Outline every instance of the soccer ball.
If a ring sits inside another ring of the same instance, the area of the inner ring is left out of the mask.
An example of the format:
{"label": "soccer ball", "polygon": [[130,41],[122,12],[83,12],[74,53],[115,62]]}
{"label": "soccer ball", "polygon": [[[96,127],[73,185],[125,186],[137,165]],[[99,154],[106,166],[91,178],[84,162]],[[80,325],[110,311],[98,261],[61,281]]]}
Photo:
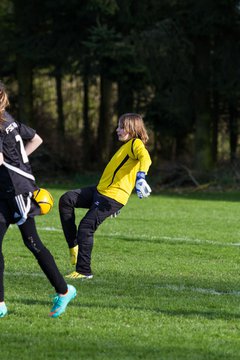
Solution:
{"label": "soccer ball", "polygon": [[33,192],[33,198],[37,203],[39,206],[41,211],[41,215],[45,215],[46,214],[52,209],[54,202],[53,198],[49,191],[45,189],[41,188],[36,190]]}

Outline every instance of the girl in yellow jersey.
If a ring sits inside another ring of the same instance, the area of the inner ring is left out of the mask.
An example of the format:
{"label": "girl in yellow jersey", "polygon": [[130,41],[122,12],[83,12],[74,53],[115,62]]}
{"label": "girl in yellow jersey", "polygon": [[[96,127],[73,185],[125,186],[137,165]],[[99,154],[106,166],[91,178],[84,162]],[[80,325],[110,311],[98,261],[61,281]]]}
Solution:
{"label": "girl in yellow jersey", "polygon": [[[121,116],[116,130],[119,140],[124,143],[108,163],[103,173],[97,186],[92,186],[66,192],[60,199],[59,204],[60,217],[64,234],[70,250],[70,257],[72,265],[76,265],[76,271],[66,276],[70,278],[89,279],[93,277],[91,269],[91,254],[93,246],[93,235],[99,225],[108,217],[118,212],[127,202],[135,186],[138,197],[141,199],[150,195],[151,190],[145,179],[145,177],[151,164],[151,160],[148,152],[145,147],[145,143],[149,140],[141,115],[130,113]],[[90,209],[82,219],[77,229],[75,222],[75,208],[85,208]]]}

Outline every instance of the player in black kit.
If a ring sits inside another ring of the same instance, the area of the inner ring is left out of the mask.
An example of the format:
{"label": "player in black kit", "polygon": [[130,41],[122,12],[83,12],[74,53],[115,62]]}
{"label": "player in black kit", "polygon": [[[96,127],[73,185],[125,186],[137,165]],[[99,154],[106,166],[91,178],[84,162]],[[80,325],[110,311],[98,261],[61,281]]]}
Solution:
{"label": "player in black kit", "polygon": [[7,94],[3,85],[0,82],[0,317],[4,317],[7,313],[7,307],[4,301],[4,287],[3,283],[4,263],[4,259],[2,251],[2,242],[5,234],[10,224],[17,224],[21,233],[22,238],[26,247],[32,252],[49,281],[56,291],[53,306],[48,316],[57,317],[64,312],[68,304],[76,295],[76,289],[71,285],[67,285],[63,277],[59,271],[53,257],[49,251],[42,243],[37,232],[35,223],[34,216],[40,214],[40,208],[33,198],[33,192],[38,189],[29,162],[28,157],[42,142],[42,140],[35,130],[25,125],[14,120],[5,110],[9,103]]}

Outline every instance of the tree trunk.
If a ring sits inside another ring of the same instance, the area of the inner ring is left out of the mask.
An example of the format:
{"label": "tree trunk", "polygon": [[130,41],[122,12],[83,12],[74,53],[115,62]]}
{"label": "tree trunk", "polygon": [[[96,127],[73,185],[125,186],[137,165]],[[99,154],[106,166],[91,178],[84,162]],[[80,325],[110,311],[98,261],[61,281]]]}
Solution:
{"label": "tree trunk", "polygon": [[18,85],[18,119],[23,122],[35,128],[36,124],[33,118],[33,100],[32,67],[32,63],[25,53],[25,48],[21,45],[24,40],[29,34],[29,29],[26,23],[25,15],[24,2],[15,0],[13,2],[15,15],[16,31],[17,34],[15,48],[16,46],[16,69]]}
{"label": "tree trunk", "polygon": [[62,75],[61,66],[58,66],[58,64],[55,68],[55,73],[56,91],[57,97],[56,101],[58,118],[57,123],[57,131],[60,139],[63,139],[65,134],[65,120],[63,108],[63,104],[62,85]]}
{"label": "tree trunk", "polygon": [[85,64],[84,72],[83,77],[83,91],[84,89],[83,98],[83,144],[84,158],[84,162],[85,168],[91,168],[91,160],[95,160],[96,159],[91,159],[91,147],[92,147],[90,123],[89,120],[89,73],[88,64]]}
{"label": "tree trunk", "polygon": [[212,116],[212,160],[215,165],[218,159],[218,134],[219,116],[219,97],[217,92],[215,91],[213,92],[213,96],[212,103],[213,101]]}
{"label": "tree trunk", "polygon": [[132,112],[133,106],[133,97],[132,88],[125,82],[120,82],[122,81],[118,82],[118,116],[121,116],[122,114]]}
{"label": "tree trunk", "polygon": [[111,132],[112,110],[112,100],[113,86],[112,81],[105,77],[101,75],[100,90],[100,98],[101,96],[100,105],[100,113],[98,131],[98,138],[97,140],[98,146],[99,164],[103,165],[109,160],[111,144]]}
{"label": "tree trunk", "polygon": [[32,75],[32,66],[31,61],[18,54],[17,57],[17,70],[18,92],[18,117],[19,121],[23,122],[29,126],[36,127],[36,123],[33,117],[33,97],[32,90],[33,92]]}
{"label": "tree trunk", "polygon": [[230,156],[231,162],[234,162],[236,160],[237,156],[238,133],[238,118],[237,101],[233,99],[232,98],[229,102],[229,123],[230,143]]}
{"label": "tree trunk", "polygon": [[195,62],[194,66],[195,74],[194,94],[195,102],[195,119],[196,123],[195,138],[195,168],[201,173],[209,171],[211,168],[213,163],[212,159],[211,142],[211,115],[210,110],[209,83],[210,53],[209,38],[204,36],[195,38]]}

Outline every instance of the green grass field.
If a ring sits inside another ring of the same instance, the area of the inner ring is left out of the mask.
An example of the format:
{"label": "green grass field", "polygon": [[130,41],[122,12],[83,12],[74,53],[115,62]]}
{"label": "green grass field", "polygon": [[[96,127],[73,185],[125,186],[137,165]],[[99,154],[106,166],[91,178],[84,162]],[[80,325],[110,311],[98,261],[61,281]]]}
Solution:
{"label": "green grass field", "polygon": [[[152,195],[149,199],[139,200],[134,194],[117,219],[107,219],[96,232],[92,261],[94,276],[92,280],[84,281],[74,280],[68,281],[76,286],[78,295],[61,318],[55,319],[47,317],[51,306],[51,296],[54,292],[29,251],[25,249],[16,226],[10,228],[4,240],[3,248],[5,256],[5,298],[9,313],[6,317],[0,320],[0,356],[2,360],[23,359],[115,360],[128,359],[188,360],[240,359],[240,258],[239,254],[240,240],[239,203],[240,193],[191,193],[187,194],[166,194]],[[50,189],[56,201],[54,208],[50,214],[37,218],[40,236],[55,257],[57,264],[65,275],[73,269],[69,266],[68,249],[62,234],[57,208],[57,201],[64,189]],[[84,214],[84,210],[77,210],[78,217]]]}

